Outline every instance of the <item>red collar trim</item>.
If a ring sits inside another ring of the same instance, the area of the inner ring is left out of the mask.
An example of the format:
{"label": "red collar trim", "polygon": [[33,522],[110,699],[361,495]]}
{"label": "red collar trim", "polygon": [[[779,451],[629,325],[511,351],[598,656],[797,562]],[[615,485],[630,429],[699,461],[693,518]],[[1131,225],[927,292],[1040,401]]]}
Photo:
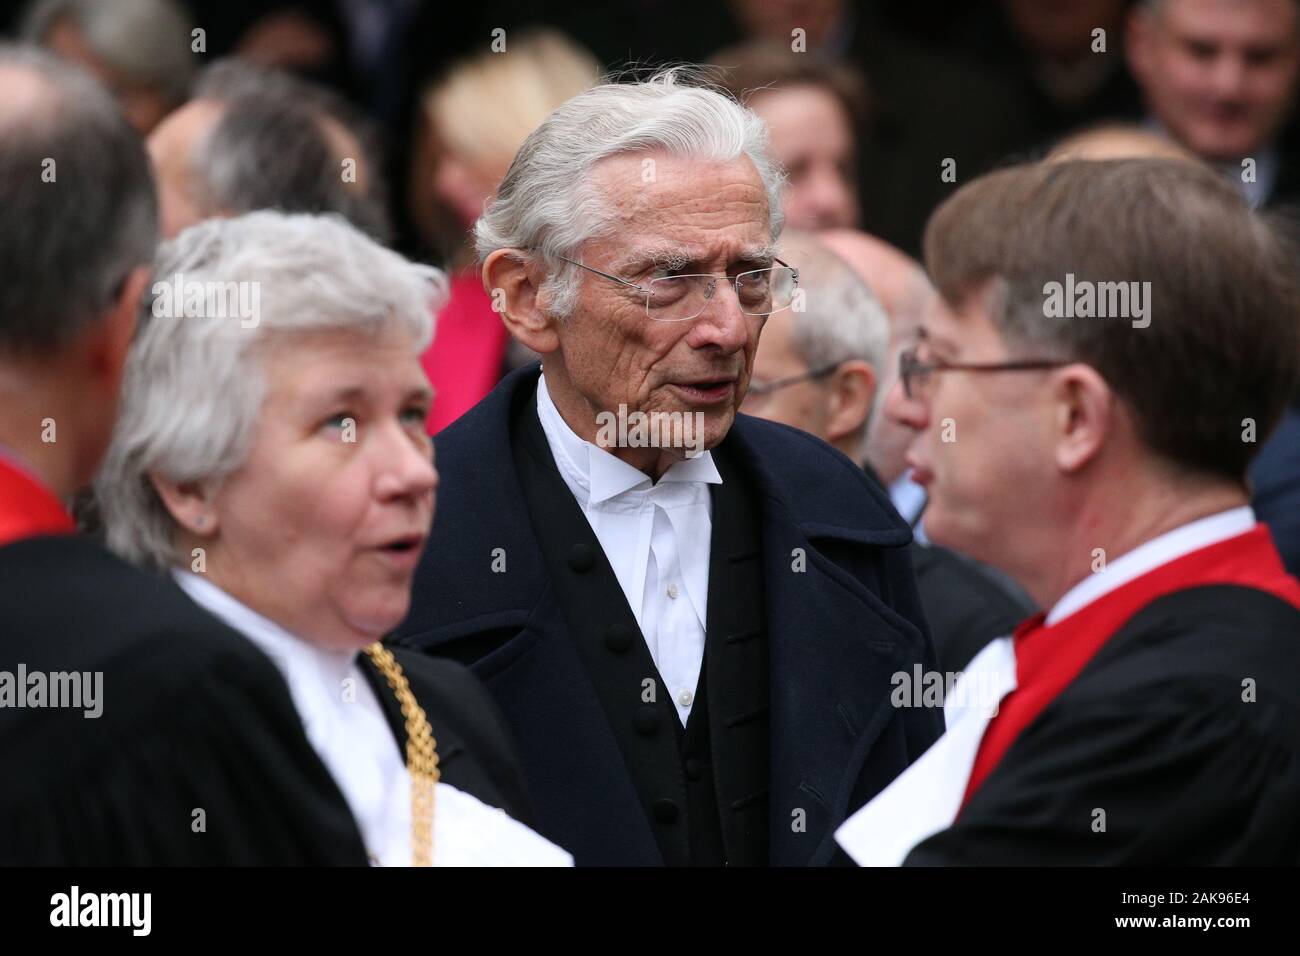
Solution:
{"label": "red collar trim", "polygon": [[966,789],[965,801],[995,767],[1018,736],[1074,680],[1106,642],[1140,610],[1161,597],[1180,590],[1207,585],[1241,585],[1268,592],[1300,608],[1300,583],[1286,572],[1266,526],[1259,523],[1249,531],[1189,553],[1164,564],[1102,596],[1052,626],[1044,626],[1042,613],[1024,622],[1014,631],[1017,688],[1002,701],[998,712],[985,731]]}
{"label": "red collar trim", "polygon": [[75,532],[75,525],[66,508],[46,487],[20,467],[0,457],[0,546],[25,538],[50,534],[67,534]]}

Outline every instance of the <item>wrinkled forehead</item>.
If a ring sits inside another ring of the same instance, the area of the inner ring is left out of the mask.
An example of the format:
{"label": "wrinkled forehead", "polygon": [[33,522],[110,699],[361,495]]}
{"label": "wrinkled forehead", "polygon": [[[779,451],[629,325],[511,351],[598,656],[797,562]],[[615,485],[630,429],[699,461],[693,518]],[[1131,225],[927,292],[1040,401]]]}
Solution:
{"label": "wrinkled forehead", "polygon": [[605,158],[594,166],[591,181],[612,220],[600,245],[611,241],[628,254],[639,258],[648,255],[682,264],[770,258],[772,244],[770,212],[762,180],[748,156],[722,161],[675,156],[662,151],[640,151]]}

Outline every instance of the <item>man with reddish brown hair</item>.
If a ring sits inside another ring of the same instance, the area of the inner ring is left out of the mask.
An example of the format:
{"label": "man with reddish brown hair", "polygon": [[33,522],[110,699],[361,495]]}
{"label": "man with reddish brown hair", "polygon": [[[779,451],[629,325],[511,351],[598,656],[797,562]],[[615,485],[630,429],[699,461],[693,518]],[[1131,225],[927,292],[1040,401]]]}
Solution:
{"label": "man with reddish brown hair", "polygon": [[907,458],[931,496],[925,519],[930,537],[1009,573],[1046,611],[985,648],[947,695],[945,737],[837,833],[839,842],[862,864],[1296,864],[1298,855],[1295,807],[1300,797],[1300,693],[1291,677],[1300,667],[1300,583],[1285,573],[1269,533],[1250,510],[1245,469],[1290,395],[1300,361],[1300,302],[1287,245],[1213,170],[1181,160],[1133,159],[1042,164],[1003,170],[970,183],[935,212],[926,233],[926,260],[938,292],[915,348],[901,355],[901,379],[888,396],[888,414],[917,431]]}

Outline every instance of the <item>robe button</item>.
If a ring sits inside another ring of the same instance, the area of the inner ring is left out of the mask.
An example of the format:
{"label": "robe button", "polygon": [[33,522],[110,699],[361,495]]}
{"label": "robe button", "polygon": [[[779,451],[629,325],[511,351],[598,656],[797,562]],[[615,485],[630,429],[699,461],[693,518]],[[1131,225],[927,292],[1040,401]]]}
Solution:
{"label": "robe button", "polygon": [[669,799],[658,799],[652,805],[652,810],[655,818],[659,823],[669,824],[675,822],[679,815],[679,809],[676,803]]}
{"label": "robe button", "polygon": [[627,626],[620,624],[614,624],[606,631],[604,639],[606,647],[611,651],[618,654],[626,653],[632,645],[632,632]]}
{"label": "robe button", "polygon": [[684,763],[684,770],[687,777],[693,781],[697,781],[701,778],[703,768],[700,760],[693,757],[688,757]]}
{"label": "robe button", "polygon": [[586,544],[580,543],[572,546],[568,554],[568,562],[571,568],[580,573],[585,573],[593,567],[595,562],[595,556],[591,547]]}
{"label": "robe button", "polygon": [[660,713],[654,705],[643,705],[637,709],[634,718],[634,726],[637,732],[647,736],[655,734],[660,726],[661,720]]}

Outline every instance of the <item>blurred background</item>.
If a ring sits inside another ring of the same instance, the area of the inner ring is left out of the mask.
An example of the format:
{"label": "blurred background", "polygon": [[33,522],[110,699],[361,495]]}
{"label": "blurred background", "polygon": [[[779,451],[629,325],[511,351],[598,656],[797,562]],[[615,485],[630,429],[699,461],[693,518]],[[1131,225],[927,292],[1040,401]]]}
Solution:
{"label": "blurred background", "polygon": [[[0,30],[86,64],[116,95],[154,154],[171,233],[202,214],[186,183],[193,143],[203,125],[199,101],[232,101],[249,75],[211,70],[230,58],[310,83],[290,89],[328,118],[344,156],[357,152],[363,171],[351,217],[411,257],[446,265],[456,278],[427,368],[443,396],[430,427],[436,431],[480,399],[508,365],[518,362],[473,273],[468,231],[525,137],[559,103],[614,71],[681,62],[716,64],[717,80],[768,120],[775,150],[789,176],[787,224],[804,230],[859,229],[916,258],[928,214],[951,190],[998,164],[1040,156],[1071,134],[1088,131],[1078,148],[1089,154],[1170,147],[1221,166],[1257,206],[1287,210],[1300,192],[1293,107],[1299,48],[1295,0],[1007,0],[875,2],[871,0],[606,0],[600,4],[563,2],[368,0],[0,0]],[[261,124],[263,147],[282,131],[271,169],[288,164],[294,140],[273,115]]]}

